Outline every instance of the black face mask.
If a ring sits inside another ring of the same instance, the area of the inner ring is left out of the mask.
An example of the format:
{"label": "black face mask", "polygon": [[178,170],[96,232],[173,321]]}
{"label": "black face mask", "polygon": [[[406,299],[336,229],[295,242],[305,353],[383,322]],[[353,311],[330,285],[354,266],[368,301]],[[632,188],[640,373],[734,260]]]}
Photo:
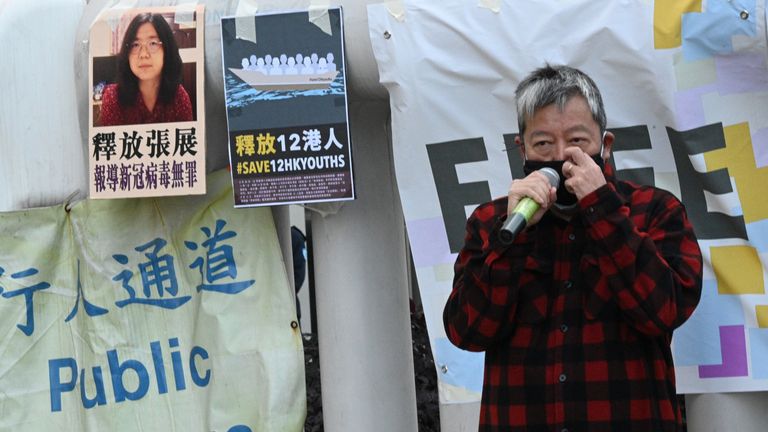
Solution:
{"label": "black face mask", "polygon": [[[574,205],[578,202],[576,195],[568,191],[565,186],[566,177],[563,175],[562,168],[565,161],[561,160],[555,161],[534,161],[526,159],[523,166],[523,170],[526,176],[542,168],[549,167],[557,171],[560,177],[557,193],[556,204],[567,207]],[[602,157],[602,148],[601,152],[597,155],[591,157],[600,168],[602,173],[604,172],[605,162]]]}

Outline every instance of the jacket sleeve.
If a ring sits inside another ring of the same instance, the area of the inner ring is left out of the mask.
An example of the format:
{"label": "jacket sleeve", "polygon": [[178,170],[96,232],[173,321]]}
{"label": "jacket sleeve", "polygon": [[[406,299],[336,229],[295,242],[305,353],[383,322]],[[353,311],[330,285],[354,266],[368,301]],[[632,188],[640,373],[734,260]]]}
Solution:
{"label": "jacket sleeve", "polygon": [[448,338],[457,347],[471,351],[484,351],[511,330],[514,317],[517,292],[514,282],[520,275],[513,269],[514,265],[506,254],[516,246],[504,247],[498,240],[498,232],[502,222],[498,215],[506,213],[506,199],[479,206],[467,220],[465,243],[458,256],[454,268],[453,288],[443,311],[444,326]]}
{"label": "jacket sleeve", "polygon": [[609,304],[615,304],[624,320],[632,327],[649,336],[671,335],[672,331],[684,323],[693,312],[700,299],[702,282],[702,257],[698,243],[683,206],[674,196],[665,191],[649,187],[637,189],[632,195],[630,204],[617,192],[614,185],[609,183],[581,200],[580,204],[590,239],[596,251],[594,258],[601,274],[597,283],[587,289],[593,290],[587,306],[604,307]]}

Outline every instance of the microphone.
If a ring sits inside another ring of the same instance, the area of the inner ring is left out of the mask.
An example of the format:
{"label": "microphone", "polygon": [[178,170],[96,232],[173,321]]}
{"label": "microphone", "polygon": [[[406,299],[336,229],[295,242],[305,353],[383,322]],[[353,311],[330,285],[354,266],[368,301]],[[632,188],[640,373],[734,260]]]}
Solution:
{"label": "microphone", "polygon": [[[518,203],[512,212],[507,218],[501,228],[499,235],[501,242],[506,245],[511,244],[515,238],[526,226],[528,222],[540,207],[539,203],[529,197],[523,197]],[[546,176],[551,186],[557,188],[559,185],[560,176],[553,168],[545,167],[538,171]]]}

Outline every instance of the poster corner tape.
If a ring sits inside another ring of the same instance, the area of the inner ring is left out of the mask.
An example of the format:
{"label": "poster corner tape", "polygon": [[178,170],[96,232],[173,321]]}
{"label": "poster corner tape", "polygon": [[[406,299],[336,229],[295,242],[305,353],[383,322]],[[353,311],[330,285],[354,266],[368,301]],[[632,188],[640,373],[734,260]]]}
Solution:
{"label": "poster corner tape", "polygon": [[389,14],[399,22],[405,22],[405,9],[404,4],[402,0],[393,0],[391,1],[385,2],[385,6],[388,10]]}
{"label": "poster corner tape", "polygon": [[497,14],[501,11],[500,10],[501,0],[479,0],[478,7],[488,9]]}
{"label": "poster corner tape", "polygon": [[239,0],[236,7],[235,16],[251,16],[257,14],[259,10],[259,6],[257,0]]}
{"label": "poster corner tape", "polygon": [[249,13],[242,17],[240,13],[234,18],[235,20],[236,38],[249,41],[257,44],[256,25],[253,16],[254,14]]}
{"label": "poster corner tape", "polygon": [[[195,13],[198,8],[198,0],[180,0],[176,6],[175,11],[175,16],[174,18],[175,22],[181,25],[189,25],[195,23]],[[203,7],[205,5],[199,5]]]}
{"label": "poster corner tape", "polygon": [[328,14],[328,10],[330,7],[330,0],[311,0],[309,7],[309,22],[313,23],[325,33],[331,36],[330,20]]}

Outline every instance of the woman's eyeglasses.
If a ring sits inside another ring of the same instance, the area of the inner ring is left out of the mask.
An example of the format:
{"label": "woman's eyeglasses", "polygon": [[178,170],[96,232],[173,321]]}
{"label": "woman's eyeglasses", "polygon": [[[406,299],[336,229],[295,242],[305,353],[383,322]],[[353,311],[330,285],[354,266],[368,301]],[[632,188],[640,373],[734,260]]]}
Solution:
{"label": "woman's eyeglasses", "polygon": [[157,53],[163,45],[162,41],[156,40],[151,40],[145,43],[137,41],[128,44],[130,55],[138,55],[142,47],[146,49],[148,53],[153,54]]}

